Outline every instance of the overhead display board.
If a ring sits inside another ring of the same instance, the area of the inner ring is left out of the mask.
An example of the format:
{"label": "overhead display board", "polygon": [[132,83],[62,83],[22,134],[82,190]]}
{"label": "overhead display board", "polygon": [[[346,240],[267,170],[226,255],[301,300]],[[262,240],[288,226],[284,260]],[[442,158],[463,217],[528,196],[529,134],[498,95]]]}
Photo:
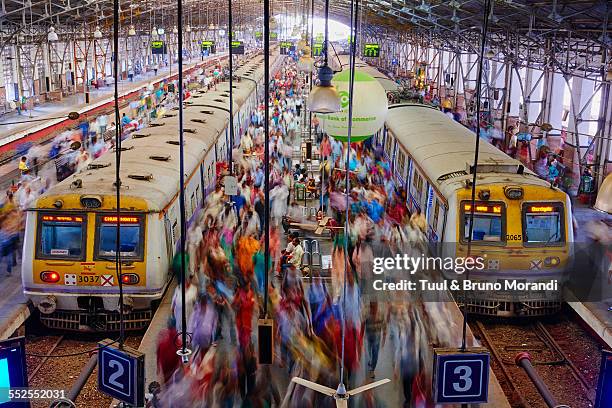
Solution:
{"label": "overhead display board", "polygon": [[368,43],[364,44],[363,56],[366,57],[378,58],[380,55],[380,45],[376,43]]}
{"label": "overhead display board", "polygon": [[160,55],[168,53],[167,52],[166,46],[164,42],[165,41],[151,41],[151,44],[152,54],[156,55]]}
{"label": "overhead display board", "polygon": [[204,50],[208,51],[208,54],[212,54],[216,53],[216,48],[215,41],[207,40],[205,40],[201,42],[201,47],[204,52]]}
{"label": "overhead display board", "polygon": [[292,42],[288,41],[281,41],[280,44],[280,51],[281,55],[288,55],[293,51],[295,51],[295,46]]}
{"label": "overhead display board", "polygon": [[244,43],[241,41],[232,41],[231,43],[232,49],[232,53],[237,55],[241,55],[245,53]]}

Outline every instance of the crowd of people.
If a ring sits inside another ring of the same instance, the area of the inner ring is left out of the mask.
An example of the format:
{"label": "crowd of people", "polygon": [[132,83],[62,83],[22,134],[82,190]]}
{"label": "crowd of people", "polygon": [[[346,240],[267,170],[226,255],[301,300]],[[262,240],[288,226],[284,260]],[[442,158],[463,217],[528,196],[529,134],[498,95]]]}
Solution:
{"label": "crowd of people", "polygon": [[[420,299],[390,298],[380,299],[367,291],[366,283],[372,276],[373,256],[425,251],[425,221],[421,212],[410,213],[406,207],[405,193],[393,183],[388,162],[383,159],[381,149],[366,142],[347,146],[320,132],[321,176],[315,182],[323,193],[316,218],[329,217],[328,226],[344,224],[349,204],[349,236],[340,229],[330,228],[333,245],[329,283],[316,269],[310,270],[302,260],[304,250],[300,236],[305,233],[293,224],[297,221],[307,221],[293,198],[296,184],[317,178],[299,164],[292,166],[293,146],[299,146],[306,84],[294,61],[289,58],[271,81],[270,118],[270,218],[269,285],[265,287],[264,178],[264,105],[251,114],[249,126],[232,155],[237,164],[238,194],[231,197],[225,196],[222,181],[229,167],[220,162],[217,171],[217,185],[189,228],[185,255],[187,271],[185,279],[180,279],[172,302],[172,314],[167,327],[160,333],[157,352],[159,377],[164,384],[150,406],[229,407],[291,407],[334,406],[333,400],[288,383],[288,378],[297,375],[333,387],[337,385],[342,349],[342,328],[344,324],[344,365],[350,386],[384,375],[392,375],[397,388],[402,389],[405,406],[426,402],[430,394],[431,374],[431,344],[449,345],[452,328],[442,303],[425,303]],[[274,364],[267,366],[256,364],[257,320],[265,314],[274,321]],[[175,353],[181,343],[183,329],[188,334],[189,347],[194,351],[188,364],[183,364]],[[392,361],[393,373],[380,373],[378,359],[384,346]],[[360,401],[368,407],[386,406],[383,400],[367,392]],[[342,168],[349,153],[349,192],[345,189],[347,173]],[[182,277],[179,251],[173,263],[176,275]],[[186,292],[185,314],[187,326],[183,328],[182,287]]]}

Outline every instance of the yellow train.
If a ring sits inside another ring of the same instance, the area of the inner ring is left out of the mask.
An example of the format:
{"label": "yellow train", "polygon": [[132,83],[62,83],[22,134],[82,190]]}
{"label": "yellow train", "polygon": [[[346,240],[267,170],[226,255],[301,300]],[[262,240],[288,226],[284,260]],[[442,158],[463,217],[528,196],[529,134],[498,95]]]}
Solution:
{"label": "yellow train", "polygon": [[[487,282],[510,279],[520,283],[547,282],[558,278],[562,284],[562,274],[572,257],[573,230],[571,204],[569,196],[538,177],[519,162],[481,139],[476,188],[476,200],[471,255],[484,257],[484,270],[470,272],[469,280]],[[427,235],[433,250],[442,256],[467,257],[467,248],[475,140],[475,134],[436,109],[420,104],[398,104],[390,107],[385,126],[375,137],[375,142],[381,145],[392,166],[392,172],[398,184],[405,188],[410,211],[421,210],[427,221]],[[470,312],[500,316],[529,316],[550,314],[558,311],[562,303],[562,291],[527,291],[519,296],[513,291],[495,291],[469,292],[466,303]]]}
{"label": "yellow train", "polygon": [[[84,331],[115,331],[119,329],[118,284],[115,270],[116,224],[115,154],[111,151],[92,162],[86,170],[72,176],[48,190],[27,212],[22,265],[22,278],[24,293],[40,311],[40,320],[46,327]],[[128,312],[124,316],[127,329],[140,329],[147,325],[171,278],[170,265],[180,240],[180,221],[178,204],[179,180],[178,112],[171,111],[150,126],[134,133],[132,138],[122,143],[121,168],[121,251],[125,302]],[[184,110],[186,187],[185,194],[187,218],[193,217],[206,195],[215,186],[215,163],[227,160],[229,145],[229,83],[225,82],[205,93],[196,92],[187,102]],[[250,56],[249,61],[235,71],[234,93],[234,141],[237,145],[263,90],[263,54]],[[276,52],[270,57],[273,71],[281,61]]]}

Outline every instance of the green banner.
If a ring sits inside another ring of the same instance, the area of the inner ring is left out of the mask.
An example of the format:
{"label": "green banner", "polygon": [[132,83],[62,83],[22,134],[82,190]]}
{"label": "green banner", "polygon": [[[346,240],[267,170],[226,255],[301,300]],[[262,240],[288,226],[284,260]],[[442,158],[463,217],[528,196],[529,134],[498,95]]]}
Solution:
{"label": "green banner", "polygon": [[313,45],[312,52],[312,56],[314,57],[318,57],[323,55],[323,44],[321,43],[314,43]]}

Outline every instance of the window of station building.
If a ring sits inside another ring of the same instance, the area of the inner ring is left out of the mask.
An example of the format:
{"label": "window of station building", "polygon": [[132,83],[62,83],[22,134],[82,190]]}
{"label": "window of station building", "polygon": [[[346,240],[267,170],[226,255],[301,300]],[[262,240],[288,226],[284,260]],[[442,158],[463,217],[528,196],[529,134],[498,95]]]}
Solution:
{"label": "window of station building", "polygon": [[528,245],[542,246],[558,244],[564,242],[563,204],[559,203],[535,204],[531,203],[523,205],[523,242]]}
{"label": "window of station building", "polygon": [[422,196],[423,186],[423,179],[420,175],[416,169],[414,171],[413,181],[413,185],[415,188],[416,193],[416,197],[419,198]]}
{"label": "window of station building", "polygon": [[84,259],[86,244],[86,215],[71,215],[39,214],[39,227],[37,251],[37,258],[42,259],[71,259],[80,260]]}
{"label": "window of station building", "polygon": [[[120,254],[122,258],[133,260],[143,260],[144,227],[143,223],[144,217],[137,215],[120,215]],[[96,244],[95,259],[115,259],[117,248],[117,215],[97,215],[96,236]]]}

